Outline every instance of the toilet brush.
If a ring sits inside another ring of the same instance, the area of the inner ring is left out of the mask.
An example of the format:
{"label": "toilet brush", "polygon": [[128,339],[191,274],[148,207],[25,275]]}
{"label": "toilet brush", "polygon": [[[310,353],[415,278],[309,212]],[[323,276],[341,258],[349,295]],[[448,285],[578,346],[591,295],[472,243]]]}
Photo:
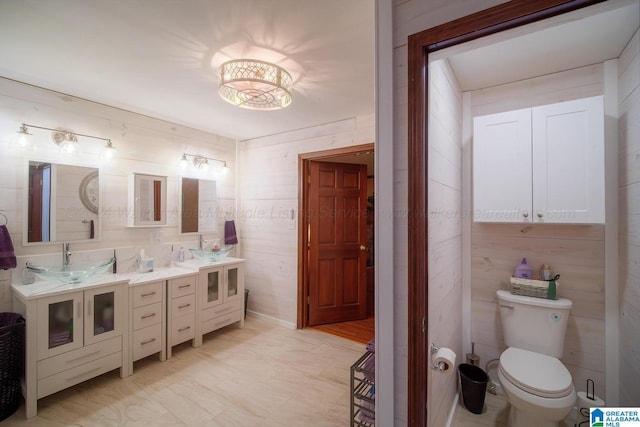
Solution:
{"label": "toilet brush", "polygon": [[479,366],[479,356],[475,354],[475,344],[476,343],[472,342],[472,352],[466,354],[466,359],[467,363],[468,363],[475,366]]}

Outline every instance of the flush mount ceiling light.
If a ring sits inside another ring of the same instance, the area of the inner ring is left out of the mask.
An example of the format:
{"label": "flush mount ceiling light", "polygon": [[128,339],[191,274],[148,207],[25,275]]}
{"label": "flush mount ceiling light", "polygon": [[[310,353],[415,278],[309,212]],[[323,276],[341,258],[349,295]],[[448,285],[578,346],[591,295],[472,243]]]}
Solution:
{"label": "flush mount ceiling light", "polygon": [[290,74],[285,70],[277,65],[264,61],[249,59],[240,59],[224,62],[219,68],[219,86],[218,93],[225,101],[242,108],[258,110],[275,110],[287,107],[292,101],[292,79]]}
{"label": "flush mount ceiling light", "polygon": [[103,157],[108,158],[113,158],[117,154],[117,150],[112,144],[111,139],[78,133],[63,129],[56,129],[34,125],[32,124],[22,123],[22,124],[17,132],[20,136],[20,145],[26,145],[26,137],[30,135],[29,128],[33,128],[52,131],[51,137],[53,141],[60,149],[69,153],[74,152],[78,145],[78,136],[101,140],[107,143],[104,149]]}

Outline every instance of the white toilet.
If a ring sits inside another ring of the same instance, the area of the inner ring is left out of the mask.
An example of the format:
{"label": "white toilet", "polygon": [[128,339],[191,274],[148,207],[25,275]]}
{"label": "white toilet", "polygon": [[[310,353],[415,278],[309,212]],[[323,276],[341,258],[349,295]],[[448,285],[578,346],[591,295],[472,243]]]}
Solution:
{"label": "white toilet", "polygon": [[497,290],[497,296],[505,343],[508,348],[501,354],[498,369],[498,377],[510,405],[508,427],[555,427],[572,409],[576,400],[576,394],[570,373],[559,359],[563,356],[565,334],[572,301],[567,299],[552,300],[516,295],[504,290]]}

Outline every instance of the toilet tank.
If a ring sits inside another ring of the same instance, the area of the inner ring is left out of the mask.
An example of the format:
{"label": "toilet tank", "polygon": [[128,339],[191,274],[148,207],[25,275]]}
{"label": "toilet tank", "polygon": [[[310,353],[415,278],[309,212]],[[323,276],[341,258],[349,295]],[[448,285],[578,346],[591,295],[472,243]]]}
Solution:
{"label": "toilet tank", "polygon": [[570,310],[572,306],[572,300],[561,298],[557,300],[552,300],[511,294],[508,290],[497,290],[498,305],[500,314],[505,345],[548,355],[557,358],[562,358],[564,351],[564,343]]}

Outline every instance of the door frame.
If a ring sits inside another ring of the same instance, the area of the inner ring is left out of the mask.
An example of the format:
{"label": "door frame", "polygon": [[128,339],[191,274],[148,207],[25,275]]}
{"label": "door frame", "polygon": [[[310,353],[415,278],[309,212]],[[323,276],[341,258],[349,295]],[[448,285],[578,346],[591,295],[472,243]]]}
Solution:
{"label": "door frame", "polygon": [[475,39],[586,7],[606,0],[513,0],[408,36],[408,43],[408,172],[408,277],[408,426],[426,426],[428,421],[427,412],[427,370],[429,365],[428,320],[428,194],[428,76],[428,57],[430,53]]}
{"label": "door frame", "polygon": [[308,326],[308,313],[307,296],[309,292],[307,251],[308,241],[308,235],[306,231],[308,229],[309,223],[307,214],[308,210],[308,188],[304,179],[309,175],[310,161],[329,161],[333,158],[346,155],[374,152],[374,143],[368,143],[359,145],[327,150],[298,154],[299,179],[298,218],[298,281],[297,302],[297,329],[302,329]]}

